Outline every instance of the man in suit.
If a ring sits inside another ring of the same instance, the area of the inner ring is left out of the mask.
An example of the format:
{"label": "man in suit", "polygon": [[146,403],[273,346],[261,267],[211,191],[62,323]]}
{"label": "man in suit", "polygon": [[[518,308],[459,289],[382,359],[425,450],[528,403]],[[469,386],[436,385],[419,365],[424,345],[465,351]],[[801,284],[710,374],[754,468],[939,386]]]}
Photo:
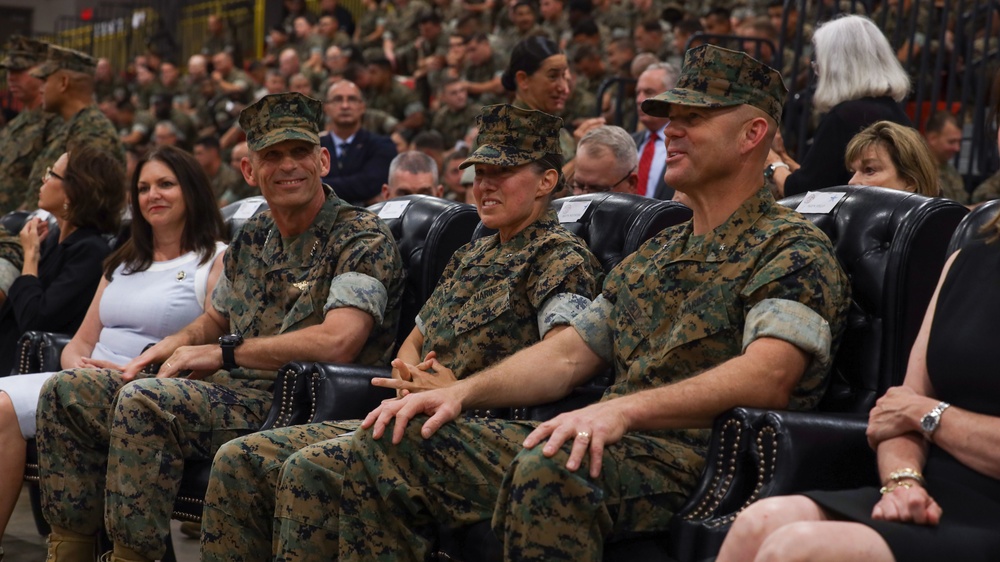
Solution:
{"label": "man in suit", "polygon": [[328,120],[327,129],[320,137],[320,144],[328,150],[331,156],[330,172],[323,178],[323,182],[332,187],[337,195],[355,205],[365,205],[380,195],[383,184],[387,183],[389,165],[397,153],[395,145],[389,138],[371,133],[360,126],[366,109],[366,104],[357,85],[347,80],[341,80],[332,84],[328,89],[324,103],[324,109]]}
{"label": "man in suit", "polygon": [[664,142],[664,129],[670,120],[650,115],[641,110],[642,102],[672,88],[677,80],[679,73],[676,67],[668,63],[657,63],[650,66],[639,76],[636,87],[636,105],[639,109],[638,120],[645,128],[632,134],[639,154],[637,193],[650,197],[663,200],[671,200],[674,195],[674,189],[667,185],[664,179],[666,155],[666,146]]}

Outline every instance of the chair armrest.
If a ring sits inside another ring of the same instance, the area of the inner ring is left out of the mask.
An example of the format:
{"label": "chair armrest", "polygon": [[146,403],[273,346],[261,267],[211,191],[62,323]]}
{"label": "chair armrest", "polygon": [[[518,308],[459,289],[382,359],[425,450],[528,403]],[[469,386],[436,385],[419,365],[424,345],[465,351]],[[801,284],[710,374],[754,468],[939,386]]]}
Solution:
{"label": "chair armrest", "polygon": [[313,367],[309,381],[309,391],[311,398],[312,414],[309,419],[310,423],[335,420],[362,419],[384,400],[396,396],[395,390],[372,386],[371,381],[375,377],[387,378],[391,377],[391,367],[373,367],[348,364],[316,363]]}
{"label": "chair armrest", "polygon": [[868,446],[866,435],[867,414],[839,414],[808,412],[771,411],[764,415],[757,430],[758,442],[759,498],[791,494],[820,489],[831,490],[846,489],[879,484],[875,452]]}
{"label": "chair armrest", "polygon": [[308,390],[307,381],[312,370],[312,363],[291,362],[279,369],[275,382],[272,405],[267,417],[261,427],[260,431],[308,423],[311,417],[312,409],[312,399]]}
{"label": "chair armrest", "polygon": [[56,372],[62,370],[61,363],[61,355],[64,348],[73,336],[66,334],[36,331],[27,331],[20,337],[16,346],[16,350],[14,374],[21,374],[41,372]]}

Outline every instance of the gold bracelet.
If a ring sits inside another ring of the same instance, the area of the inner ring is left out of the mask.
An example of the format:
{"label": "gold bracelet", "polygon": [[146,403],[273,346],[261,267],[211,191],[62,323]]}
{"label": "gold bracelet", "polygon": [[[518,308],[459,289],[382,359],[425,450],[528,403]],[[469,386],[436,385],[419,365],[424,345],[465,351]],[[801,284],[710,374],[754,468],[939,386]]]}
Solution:
{"label": "gold bracelet", "polygon": [[890,482],[894,482],[898,483],[903,480],[912,480],[925,487],[925,480],[920,472],[912,468],[907,467],[895,471],[889,474],[886,484]]}
{"label": "gold bracelet", "polygon": [[884,486],[879,491],[881,495],[885,495],[892,492],[897,488],[902,487],[908,489],[912,488],[914,482],[908,481],[901,481],[899,482],[891,482]]}

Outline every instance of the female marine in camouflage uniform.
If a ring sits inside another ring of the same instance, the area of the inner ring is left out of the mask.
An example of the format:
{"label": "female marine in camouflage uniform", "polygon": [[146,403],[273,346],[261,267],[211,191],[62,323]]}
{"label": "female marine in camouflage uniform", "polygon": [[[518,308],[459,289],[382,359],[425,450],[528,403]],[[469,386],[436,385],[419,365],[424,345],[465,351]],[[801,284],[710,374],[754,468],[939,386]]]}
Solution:
{"label": "female marine in camouflage uniform", "polygon": [[[377,384],[408,392],[443,385],[482,369],[562,329],[598,292],[602,275],[599,263],[580,240],[562,228],[548,203],[560,180],[561,154],[558,135],[562,120],[542,112],[497,105],[483,108],[477,150],[461,166],[476,166],[475,197],[482,222],[499,233],[470,243],[456,252],[436,289],[417,317],[417,326],[403,344],[394,363],[393,379],[377,379]],[[336,520],[343,458],[336,438],[357,428],[359,421],[324,423],[267,431],[229,442],[216,454],[203,517],[202,560],[270,560],[273,531],[281,557],[335,558],[338,542],[336,526],[329,527],[330,515]],[[270,503],[278,483],[277,511]],[[272,512],[279,519],[272,532]]]}

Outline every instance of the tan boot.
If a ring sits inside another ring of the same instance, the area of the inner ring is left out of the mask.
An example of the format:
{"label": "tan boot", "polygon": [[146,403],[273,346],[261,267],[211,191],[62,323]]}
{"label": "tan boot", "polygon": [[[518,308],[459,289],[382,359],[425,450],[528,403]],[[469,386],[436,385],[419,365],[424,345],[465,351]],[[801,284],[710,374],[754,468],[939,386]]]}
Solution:
{"label": "tan boot", "polygon": [[93,562],[95,558],[96,537],[84,535],[63,529],[53,527],[48,539],[48,549],[46,562]]}
{"label": "tan boot", "polygon": [[115,543],[113,551],[108,552],[101,556],[100,562],[154,562],[150,559],[146,558],[132,550]]}

